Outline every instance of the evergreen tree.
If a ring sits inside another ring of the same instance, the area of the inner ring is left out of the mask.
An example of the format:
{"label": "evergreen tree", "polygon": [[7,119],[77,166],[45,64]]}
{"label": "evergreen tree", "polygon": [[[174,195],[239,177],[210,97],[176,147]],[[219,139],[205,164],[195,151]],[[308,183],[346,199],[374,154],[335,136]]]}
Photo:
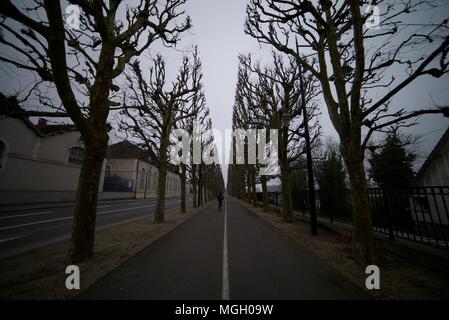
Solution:
{"label": "evergreen tree", "polygon": [[395,131],[391,131],[387,136],[385,145],[380,150],[380,152],[372,152],[369,162],[371,167],[369,171],[370,176],[380,188],[398,189],[410,186],[414,177],[413,166],[416,156],[413,152],[409,151],[405,146],[411,142],[407,141]]}
{"label": "evergreen tree", "polygon": [[291,171],[291,180],[290,180],[293,205],[294,210],[304,210],[305,200],[306,202],[307,176],[307,171],[304,169],[300,169],[296,168]]}
{"label": "evergreen tree", "polygon": [[346,181],[346,175],[342,158],[334,148],[330,148],[326,153],[325,158],[317,165],[316,172],[316,178],[320,189],[319,193],[320,205],[320,213],[330,216],[339,216],[344,213],[345,203]]}

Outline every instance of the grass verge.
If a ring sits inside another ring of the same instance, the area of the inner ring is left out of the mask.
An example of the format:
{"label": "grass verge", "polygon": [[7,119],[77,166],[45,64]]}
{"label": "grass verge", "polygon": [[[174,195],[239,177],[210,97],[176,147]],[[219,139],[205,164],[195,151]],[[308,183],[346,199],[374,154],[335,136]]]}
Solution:
{"label": "grass verge", "polygon": [[293,239],[301,245],[311,251],[318,257],[336,269],[342,276],[360,287],[375,299],[449,299],[449,279],[443,275],[429,270],[383,250],[381,253],[382,257],[380,266],[380,290],[367,290],[365,286],[366,275],[365,268],[359,265],[353,258],[351,252],[351,238],[344,235],[326,230],[320,229],[317,236],[310,235],[310,224],[295,218],[292,223],[285,223],[279,213],[273,211],[265,212],[260,208],[239,200],[239,203]]}

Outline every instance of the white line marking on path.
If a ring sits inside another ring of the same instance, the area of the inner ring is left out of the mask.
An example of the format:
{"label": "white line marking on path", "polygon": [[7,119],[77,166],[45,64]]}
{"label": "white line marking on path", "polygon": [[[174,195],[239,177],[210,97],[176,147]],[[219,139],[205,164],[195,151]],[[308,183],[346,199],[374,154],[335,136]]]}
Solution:
{"label": "white line marking on path", "polygon": [[23,236],[18,236],[20,237],[15,237],[4,239],[0,239],[0,243],[1,243],[14,240],[17,239],[23,238]]}
{"label": "white line marking on path", "polygon": [[6,216],[1,216],[0,219],[4,219],[20,217],[31,216],[35,215],[39,215],[51,213],[54,211],[45,211],[43,212],[38,212],[34,213],[22,214]]}
{"label": "white line marking on path", "polygon": [[[5,230],[17,228],[27,226],[40,224],[58,221],[64,220],[73,219],[73,217],[65,217],[61,218],[53,219],[41,221],[28,223],[17,225],[9,226],[5,227],[1,227],[0,230]],[[122,209],[113,210],[101,212],[97,213],[97,215],[101,215],[101,214],[118,212],[122,211],[126,211],[144,208],[153,206],[151,205],[145,205],[147,206],[134,207]]]}
{"label": "white line marking on path", "polygon": [[10,229],[27,226],[33,225],[46,223],[51,222],[59,221],[62,220],[73,219],[73,217],[63,217],[65,218],[60,218],[47,220],[36,222],[28,223],[17,225],[9,226],[5,227],[1,227],[0,230],[5,230]]}
{"label": "white line marking on path", "polygon": [[144,206],[134,207],[121,209],[111,210],[102,212],[98,212],[97,215],[99,215],[107,213],[111,213],[123,211],[127,211],[131,210],[145,208],[154,206],[152,205],[146,205]]}
{"label": "white line marking on path", "polygon": [[224,230],[223,251],[223,265],[222,286],[222,300],[230,300],[229,291],[229,275],[228,254],[227,232],[227,205],[226,198],[227,198],[225,195],[224,214]]}

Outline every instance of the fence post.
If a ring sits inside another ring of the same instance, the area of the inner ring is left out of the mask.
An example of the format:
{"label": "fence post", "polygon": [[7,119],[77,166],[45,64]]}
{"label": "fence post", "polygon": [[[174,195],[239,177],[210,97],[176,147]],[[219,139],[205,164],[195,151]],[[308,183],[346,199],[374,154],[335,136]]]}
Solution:
{"label": "fence post", "polygon": [[386,195],[387,208],[387,212],[386,216],[387,220],[387,225],[389,237],[392,240],[394,240],[395,236],[394,238],[393,224],[392,217],[393,211],[392,213],[391,197],[391,193],[389,189],[384,189],[384,195]]}

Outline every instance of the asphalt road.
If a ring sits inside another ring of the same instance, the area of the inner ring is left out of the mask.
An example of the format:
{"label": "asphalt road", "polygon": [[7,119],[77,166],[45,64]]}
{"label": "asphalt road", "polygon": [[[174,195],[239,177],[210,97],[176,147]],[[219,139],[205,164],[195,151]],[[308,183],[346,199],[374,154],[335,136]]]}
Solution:
{"label": "asphalt road", "polygon": [[[29,209],[11,212],[2,211],[0,214],[0,259],[9,256],[54,242],[70,238],[72,229],[74,206],[65,207],[51,208],[46,207]],[[110,225],[145,216],[152,215],[155,205],[155,199],[139,200],[131,200],[117,201],[99,204],[97,208],[97,213],[96,226],[97,230]],[[180,206],[180,200],[177,198],[166,199],[166,209]]]}
{"label": "asphalt road", "polygon": [[85,291],[79,298],[84,299],[178,299],[182,300],[197,299],[361,299],[367,299],[366,294],[359,288],[342,278],[338,273],[291,239],[269,224],[238,204],[234,199],[230,198],[226,200],[225,209],[219,213],[215,205],[208,207],[148,247]]}

